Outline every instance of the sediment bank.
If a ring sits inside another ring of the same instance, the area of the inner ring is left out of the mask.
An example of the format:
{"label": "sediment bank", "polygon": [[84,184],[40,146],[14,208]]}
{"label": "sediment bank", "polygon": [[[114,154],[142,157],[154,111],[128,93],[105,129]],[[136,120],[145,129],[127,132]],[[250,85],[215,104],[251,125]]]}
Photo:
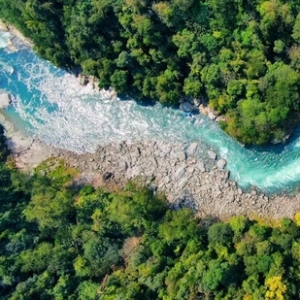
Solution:
{"label": "sediment bank", "polygon": [[[138,179],[156,191],[165,193],[170,204],[174,207],[183,206],[193,208],[197,215],[224,218],[234,215],[244,215],[251,216],[256,215],[273,218],[286,217],[292,218],[295,213],[300,210],[300,194],[293,196],[282,195],[269,197],[254,190],[247,192],[242,191],[234,181],[230,180],[229,172],[222,168],[225,162],[219,159],[212,151],[203,153],[201,143],[193,143],[188,145],[165,143],[155,141],[113,144],[98,147],[95,153],[78,154],[49,146],[42,142],[28,137],[18,131],[10,129],[8,133],[8,144],[17,167],[23,170],[29,171],[43,161],[51,156],[64,159],[68,165],[79,170],[81,175],[76,179],[80,182],[100,186],[123,187],[127,180]],[[4,126],[8,125],[7,121]]]}
{"label": "sediment bank", "polygon": [[150,141],[146,143],[137,142],[131,143],[111,144],[99,147],[96,152],[79,155],[66,151],[60,151],[59,157],[65,158],[69,165],[79,169],[83,177],[90,183],[97,185],[112,185],[123,186],[127,180],[138,178],[154,189],[165,193],[169,202],[175,207],[180,206],[185,206],[193,208],[199,216],[225,217],[235,215],[246,215],[250,216],[257,215],[274,218],[285,217],[292,218],[296,211],[300,211],[300,195],[290,196],[285,195],[269,197],[254,190],[245,192],[237,186],[236,182],[231,181],[227,170],[222,169],[222,160],[213,158],[213,151],[199,157],[199,151],[202,145],[195,142],[189,145],[175,144]]}

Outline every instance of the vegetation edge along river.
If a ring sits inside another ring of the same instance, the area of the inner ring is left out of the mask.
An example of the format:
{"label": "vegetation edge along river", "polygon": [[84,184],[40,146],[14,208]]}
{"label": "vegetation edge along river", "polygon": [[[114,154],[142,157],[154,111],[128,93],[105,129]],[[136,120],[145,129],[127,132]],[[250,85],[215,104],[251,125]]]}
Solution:
{"label": "vegetation edge along river", "polygon": [[4,0],[1,3],[0,17],[16,26],[32,40],[38,53],[56,65],[71,70],[80,69],[83,73],[99,78],[99,88],[106,88],[112,86],[121,94],[131,93],[137,100],[157,99],[163,104],[174,105],[184,96],[208,101],[210,106],[225,115],[225,121],[221,125],[229,134],[245,144],[264,144],[271,141],[280,141],[299,123],[300,49],[300,4],[296,1],[290,0],[280,1],[276,0],[242,1],[215,0],[207,1],[188,0],[154,1],[150,0],[134,1],[83,1],[69,0],[35,1],[31,0],[15,2]]}
{"label": "vegetation edge along river", "polygon": [[173,299],[235,299],[239,300],[258,299],[295,299],[300,297],[299,267],[300,235],[300,213],[292,219],[284,218],[276,220],[239,216],[222,219],[208,216],[200,218],[189,208],[171,208],[163,195],[133,182],[128,182],[122,190],[113,186],[96,188],[78,182],[76,170],[65,165],[62,160],[48,160],[36,168],[31,176],[14,168],[14,163],[9,157],[4,131],[0,128],[0,275],[1,280],[0,291],[1,299],[97,300],[124,299],[132,300]]}

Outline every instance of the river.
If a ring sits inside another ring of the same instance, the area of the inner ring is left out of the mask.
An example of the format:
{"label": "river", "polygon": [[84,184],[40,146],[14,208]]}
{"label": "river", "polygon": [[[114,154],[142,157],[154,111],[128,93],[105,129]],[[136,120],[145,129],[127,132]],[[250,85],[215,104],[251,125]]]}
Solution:
{"label": "river", "polygon": [[227,160],[227,168],[230,172],[232,179],[236,180],[241,187],[246,188],[253,186],[257,187],[266,193],[277,193],[297,188],[300,184],[300,129],[296,130],[288,142],[284,145],[245,148],[222,131],[215,122],[202,115],[197,115],[192,118],[186,117],[178,110],[164,107],[159,104],[152,106],[140,106],[133,100],[110,99],[105,92],[100,93],[92,89],[89,85],[84,87],[79,85],[78,79],[72,75],[52,66],[49,62],[41,59],[20,41],[14,38],[14,42],[17,46],[18,51],[11,51],[7,45],[11,35],[0,31],[0,89],[9,93],[13,96],[12,105],[3,112],[14,125],[26,133],[50,144],[80,153],[94,151],[98,144],[128,140],[163,140],[187,143],[200,140],[205,147],[214,149],[219,155]]}

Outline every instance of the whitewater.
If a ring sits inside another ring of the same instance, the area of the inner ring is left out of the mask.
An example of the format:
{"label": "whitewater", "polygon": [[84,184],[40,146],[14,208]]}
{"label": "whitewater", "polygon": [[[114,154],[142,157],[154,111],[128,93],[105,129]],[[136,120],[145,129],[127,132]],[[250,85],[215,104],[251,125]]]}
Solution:
{"label": "whitewater", "polygon": [[[12,105],[3,111],[5,115],[18,129],[51,145],[67,149],[78,153],[93,152],[99,144],[103,145],[111,142],[157,140],[173,142],[181,142],[187,144],[193,141],[200,141],[204,149],[213,148],[219,156],[227,160],[227,168],[230,172],[231,178],[244,188],[256,187],[267,193],[275,193],[297,189],[300,184],[300,132],[298,128],[285,145],[246,148],[234,140],[221,130],[216,122],[209,120],[206,116],[196,115],[192,118],[187,118],[180,110],[164,107],[159,104],[152,106],[145,106],[139,105],[132,99],[122,100],[118,98],[111,99],[108,92],[98,92],[89,85],[81,86],[77,78],[41,59],[28,47],[8,33],[0,31],[0,90],[9,93],[12,97]],[[7,44],[13,39],[18,51],[11,51]]]}

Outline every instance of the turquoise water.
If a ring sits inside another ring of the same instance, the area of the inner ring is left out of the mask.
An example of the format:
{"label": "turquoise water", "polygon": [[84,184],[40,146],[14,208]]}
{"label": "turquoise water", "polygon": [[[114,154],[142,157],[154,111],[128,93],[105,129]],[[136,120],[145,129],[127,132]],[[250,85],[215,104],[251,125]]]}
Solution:
{"label": "turquoise water", "polygon": [[46,61],[39,59],[30,49],[19,43],[17,52],[13,52],[5,47],[9,38],[1,33],[0,38],[0,78],[0,90],[4,90],[13,95],[13,104],[4,112],[17,127],[29,134],[51,144],[81,153],[87,151],[93,152],[98,144],[128,140],[147,140],[152,139],[183,142],[200,141],[204,144],[215,149],[221,157],[227,159],[231,177],[238,182],[240,186],[245,188],[255,186],[266,192],[279,192],[300,186],[300,130],[296,131],[289,142],[285,145],[246,149],[219,129],[218,125],[205,117],[200,115],[187,119],[180,111],[169,108],[165,108],[158,104],[154,106],[140,106],[131,100],[123,101],[118,99],[110,100],[106,93],[98,93],[89,86],[83,87],[78,84],[78,80],[73,76],[52,66]]}

